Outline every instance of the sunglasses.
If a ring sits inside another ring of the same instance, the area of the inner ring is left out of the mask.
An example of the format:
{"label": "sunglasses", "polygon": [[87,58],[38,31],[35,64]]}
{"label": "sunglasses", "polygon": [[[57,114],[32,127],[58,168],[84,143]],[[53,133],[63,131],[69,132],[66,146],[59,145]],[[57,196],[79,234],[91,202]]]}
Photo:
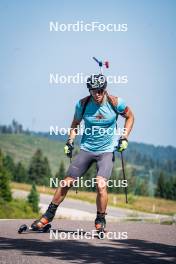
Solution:
{"label": "sunglasses", "polygon": [[90,89],[91,94],[96,95],[94,94],[99,94],[99,95],[103,94],[104,90],[102,89]]}

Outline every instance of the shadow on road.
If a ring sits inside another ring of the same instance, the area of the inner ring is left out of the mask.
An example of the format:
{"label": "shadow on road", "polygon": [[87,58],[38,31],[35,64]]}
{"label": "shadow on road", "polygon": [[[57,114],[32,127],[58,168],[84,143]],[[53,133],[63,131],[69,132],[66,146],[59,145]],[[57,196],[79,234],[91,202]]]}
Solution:
{"label": "shadow on road", "polygon": [[[15,239],[10,238],[0,237],[0,251],[8,250],[10,255],[10,250],[15,250],[19,251],[23,254],[28,256],[49,257],[58,261],[63,260],[70,262],[79,263],[100,263],[105,264],[110,263],[125,264],[123,263],[134,264],[162,264],[175,263],[176,259],[176,247],[168,245],[153,243],[148,241],[132,239],[122,240],[94,240],[94,242],[90,242],[77,240],[53,240],[45,241],[33,239],[24,239],[22,237]],[[42,263],[44,260],[42,257]]]}

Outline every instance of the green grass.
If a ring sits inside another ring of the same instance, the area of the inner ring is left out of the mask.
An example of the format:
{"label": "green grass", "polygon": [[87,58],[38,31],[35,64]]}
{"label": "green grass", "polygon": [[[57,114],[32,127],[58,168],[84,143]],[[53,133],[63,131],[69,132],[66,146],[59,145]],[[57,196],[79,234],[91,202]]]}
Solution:
{"label": "green grass", "polygon": [[[129,209],[131,209],[143,212],[160,214],[175,215],[176,213],[176,201],[168,200],[159,198],[149,197],[139,196],[135,196],[131,194],[128,195],[128,204],[125,203],[125,195],[123,194],[115,194],[109,193],[108,198],[108,204],[109,206],[118,207]],[[80,191],[76,194],[75,190],[70,190],[67,195],[67,199],[68,198],[76,199],[92,203],[95,203],[96,199],[96,193],[92,192],[88,192]],[[11,188],[15,189],[19,189],[23,190],[30,191],[31,187],[32,186],[28,184],[18,183],[13,182],[12,184],[11,182]],[[44,193],[53,195],[55,191],[56,190],[43,186],[37,186],[37,191],[40,193]]]}
{"label": "green grass", "polygon": [[[69,164],[69,160],[64,153],[64,149],[65,143],[63,142],[50,140],[44,137],[34,135],[18,134],[0,134],[0,149],[2,149],[3,153],[8,154],[12,157],[16,164],[18,161],[22,162],[25,167],[28,168],[31,159],[37,149],[41,149],[43,153],[43,155],[47,157],[48,158],[51,169],[53,176],[55,175],[59,168],[61,160],[63,160],[65,164],[66,169],[68,168]],[[115,168],[118,175],[120,170],[121,172],[121,165],[120,161],[117,157],[115,163]],[[132,168],[134,168],[140,170],[142,169],[142,167],[131,164],[126,164],[126,169],[127,171]]]}
{"label": "green grass", "polygon": [[29,204],[24,200],[15,199],[10,202],[6,202],[2,200],[0,200],[0,209],[1,207],[0,214],[0,219],[28,219],[35,218],[39,217],[39,214],[33,212],[31,206],[30,208]]}
{"label": "green grass", "polygon": [[23,165],[24,164],[27,168],[31,159],[31,158],[37,149],[40,148],[45,156],[48,158],[52,171],[53,175],[54,174],[58,171],[60,165],[60,161],[63,160],[68,167],[69,162],[68,158],[64,155],[64,150],[63,152],[64,144],[65,143],[54,141],[52,141],[46,138],[36,136],[32,135],[18,134],[0,134],[0,147],[5,154],[9,154],[14,160],[16,162],[22,161]]}
{"label": "green grass", "polygon": [[[61,160],[63,160],[68,167],[69,163],[69,159],[65,156],[63,151],[64,143],[62,142],[52,141],[46,138],[36,136],[32,135],[18,134],[0,134],[0,147],[4,153],[11,155],[15,162],[22,161],[25,166],[28,166],[32,156],[39,147],[47,158],[48,158],[53,174],[58,170]],[[176,211],[176,201],[172,201],[163,199],[148,197],[129,195],[129,204],[125,205],[125,199],[124,194],[118,194],[118,195],[109,193],[109,205],[132,209],[151,213],[168,214],[173,215]],[[96,198],[96,194],[92,192],[78,192],[77,196],[74,191],[70,190],[68,194],[69,198],[77,199],[90,202],[95,203]],[[30,190],[30,185],[20,184],[13,183],[11,187],[19,189]],[[53,194],[54,190],[44,187],[38,187],[38,190],[41,192]],[[122,170],[119,166],[120,162],[117,158],[116,160],[116,170]],[[132,165],[126,164],[127,170]]]}

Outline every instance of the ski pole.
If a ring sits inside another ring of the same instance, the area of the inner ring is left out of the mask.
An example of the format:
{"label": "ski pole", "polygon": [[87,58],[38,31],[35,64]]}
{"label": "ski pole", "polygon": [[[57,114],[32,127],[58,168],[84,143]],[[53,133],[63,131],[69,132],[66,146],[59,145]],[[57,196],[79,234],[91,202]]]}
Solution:
{"label": "ski pole", "polygon": [[103,64],[102,61],[100,61],[94,57],[93,58],[98,64],[100,68],[100,73],[102,74],[103,73],[102,68]]}
{"label": "ski pole", "polygon": [[[121,161],[122,167],[123,179],[126,180],[125,172],[124,165],[123,153],[121,152],[120,151],[121,155]],[[128,202],[127,191],[127,187],[125,187],[125,198],[127,204]]]}
{"label": "ski pole", "polygon": [[[70,165],[72,161],[72,153],[71,151],[70,160]],[[76,191],[75,189],[77,195],[78,191],[77,187],[75,187]]]}
{"label": "ski pole", "polygon": [[100,74],[103,74],[103,66],[104,64],[106,68],[109,68],[109,62],[107,61],[106,60],[103,64],[103,62],[98,60],[97,58],[93,57],[92,57],[98,64],[100,68]]}

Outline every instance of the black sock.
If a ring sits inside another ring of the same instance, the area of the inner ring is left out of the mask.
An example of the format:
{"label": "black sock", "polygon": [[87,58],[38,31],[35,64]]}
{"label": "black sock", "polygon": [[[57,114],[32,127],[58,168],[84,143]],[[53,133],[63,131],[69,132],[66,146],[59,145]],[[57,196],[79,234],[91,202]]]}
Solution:
{"label": "black sock", "polygon": [[101,212],[97,211],[97,217],[99,217],[104,218],[106,214],[105,212],[103,213],[99,213]]}
{"label": "black sock", "polygon": [[58,207],[59,206],[51,202],[49,205],[47,210],[44,215],[49,221],[52,221],[55,215],[56,211]]}

